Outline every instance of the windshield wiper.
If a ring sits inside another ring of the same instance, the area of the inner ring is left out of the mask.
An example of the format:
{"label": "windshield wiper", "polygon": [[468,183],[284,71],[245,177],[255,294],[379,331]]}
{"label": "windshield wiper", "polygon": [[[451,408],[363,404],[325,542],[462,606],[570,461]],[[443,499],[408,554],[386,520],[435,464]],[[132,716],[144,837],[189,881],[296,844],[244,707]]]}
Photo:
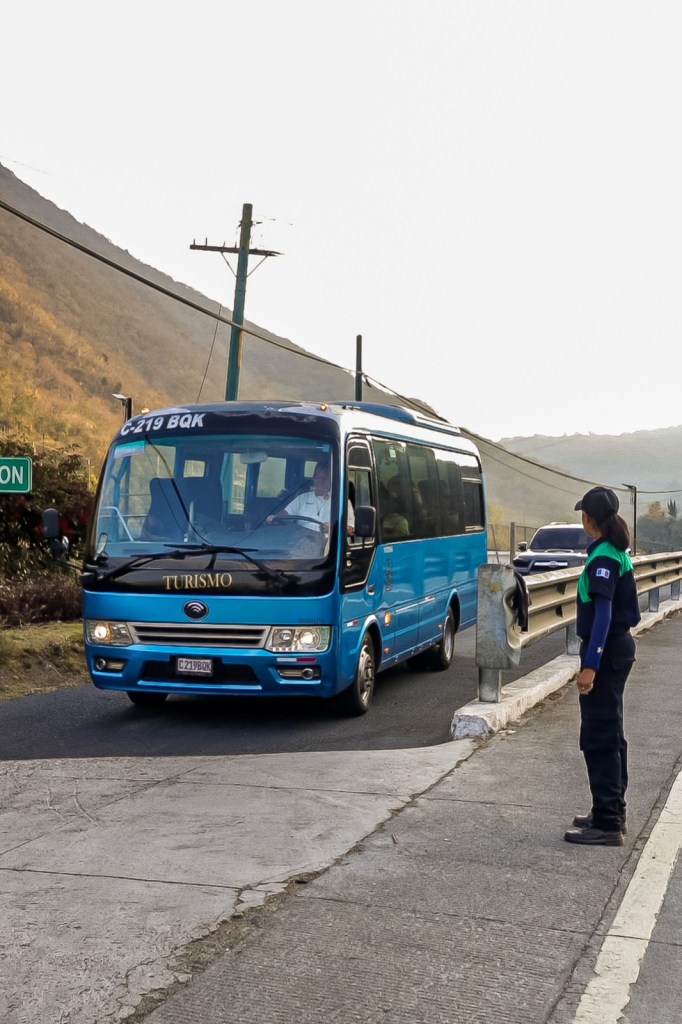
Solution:
{"label": "windshield wiper", "polygon": [[114,568],[103,572],[98,569],[103,559],[108,561],[108,556],[103,554],[98,556],[94,563],[90,563],[91,567],[82,572],[80,578],[82,583],[100,582],[118,577],[137,567],[141,567],[156,560],[167,558],[174,558],[183,559],[189,554],[196,553],[192,551],[185,551],[181,549],[175,549],[168,551],[155,552],[133,556]]}
{"label": "windshield wiper", "polygon": [[170,546],[171,550],[133,556],[124,563],[103,572],[96,566],[81,573],[80,580],[82,584],[100,583],[120,577],[134,569],[143,567],[152,562],[166,558],[182,560],[191,555],[202,554],[212,555],[211,566],[212,570],[218,554],[238,554],[254,565],[268,577],[280,583],[298,582],[301,577],[272,569],[264,563],[254,558],[249,552],[256,550],[229,546],[205,544],[192,544],[179,548]]}

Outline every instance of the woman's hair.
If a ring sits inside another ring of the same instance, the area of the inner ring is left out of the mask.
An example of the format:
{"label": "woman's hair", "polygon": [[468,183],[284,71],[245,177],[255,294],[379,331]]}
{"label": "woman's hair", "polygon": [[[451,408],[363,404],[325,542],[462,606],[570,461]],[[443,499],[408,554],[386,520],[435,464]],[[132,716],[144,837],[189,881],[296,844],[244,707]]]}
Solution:
{"label": "woman's hair", "polygon": [[603,538],[619,550],[626,551],[630,546],[630,531],[627,523],[619,514],[612,512],[602,521],[597,523]]}

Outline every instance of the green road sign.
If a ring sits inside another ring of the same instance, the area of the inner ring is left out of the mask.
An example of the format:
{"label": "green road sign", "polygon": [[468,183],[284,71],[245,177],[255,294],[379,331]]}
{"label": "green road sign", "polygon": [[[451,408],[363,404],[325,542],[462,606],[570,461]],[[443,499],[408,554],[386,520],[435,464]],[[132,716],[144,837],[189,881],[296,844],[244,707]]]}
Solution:
{"label": "green road sign", "polygon": [[0,458],[0,493],[29,493],[32,488],[32,460],[27,457],[16,457],[14,458]]}

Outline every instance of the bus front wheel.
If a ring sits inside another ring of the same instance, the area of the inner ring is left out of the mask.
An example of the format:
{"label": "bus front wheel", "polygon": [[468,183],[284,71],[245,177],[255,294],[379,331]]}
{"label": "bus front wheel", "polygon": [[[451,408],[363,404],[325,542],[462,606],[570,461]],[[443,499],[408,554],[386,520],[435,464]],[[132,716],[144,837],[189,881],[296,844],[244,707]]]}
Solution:
{"label": "bus front wheel", "polygon": [[158,693],[138,691],[126,691],[129,699],[133,704],[139,707],[151,710],[160,707],[168,697],[168,693]]}
{"label": "bus front wheel", "polygon": [[369,631],[363,636],[354,680],[350,687],[341,693],[339,698],[341,707],[344,713],[354,716],[364,715],[368,710],[373,698],[376,676],[376,667],[374,643]]}

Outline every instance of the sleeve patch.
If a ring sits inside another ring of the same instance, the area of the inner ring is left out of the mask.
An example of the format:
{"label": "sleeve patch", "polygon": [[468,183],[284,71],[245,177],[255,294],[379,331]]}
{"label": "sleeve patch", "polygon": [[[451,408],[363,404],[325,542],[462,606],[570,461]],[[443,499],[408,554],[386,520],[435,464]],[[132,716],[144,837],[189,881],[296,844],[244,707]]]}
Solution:
{"label": "sleeve patch", "polygon": [[599,578],[600,577],[606,579],[610,579],[610,570],[602,567],[596,568],[595,576]]}

